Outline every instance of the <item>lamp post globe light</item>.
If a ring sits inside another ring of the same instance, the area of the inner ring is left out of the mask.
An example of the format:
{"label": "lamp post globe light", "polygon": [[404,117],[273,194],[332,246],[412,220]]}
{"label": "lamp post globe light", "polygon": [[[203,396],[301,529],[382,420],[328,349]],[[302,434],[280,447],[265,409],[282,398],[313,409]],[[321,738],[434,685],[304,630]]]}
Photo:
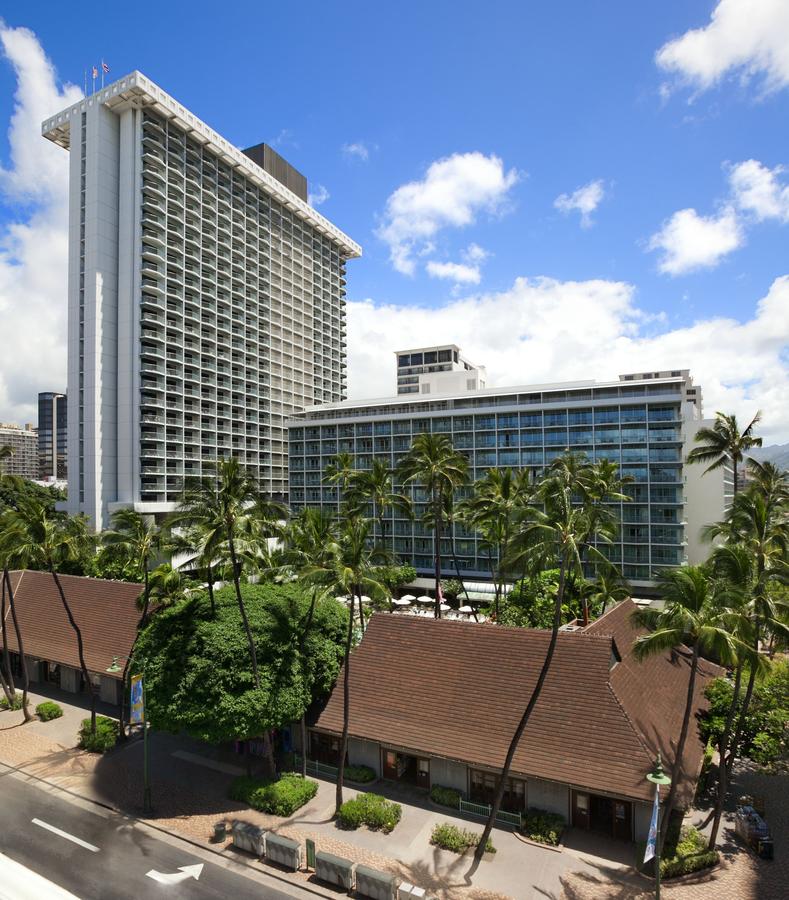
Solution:
{"label": "lamp post globe light", "polygon": [[662,765],[661,755],[659,751],[652,771],[647,774],[646,778],[656,786],[656,791],[653,814],[645,858],[645,862],[649,857],[650,847],[653,847],[656,886],[655,893],[656,900],[660,899],[660,857],[662,849],[660,835],[660,803],[659,794],[661,785],[667,785],[671,783],[671,779],[665,772]]}
{"label": "lamp post globe light", "polygon": [[[143,809],[146,814],[151,813],[151,790],[149,772],[149,759],[148,728],[144,678],[139,675],[139,680],[141,691],[143,739],[143,779],[144,785]],[[119,665],[119,660],[131,661],[130,657],[114,655],[112,663],[105,671],[109,674],[116,674],[123,671],[123,667]]]}

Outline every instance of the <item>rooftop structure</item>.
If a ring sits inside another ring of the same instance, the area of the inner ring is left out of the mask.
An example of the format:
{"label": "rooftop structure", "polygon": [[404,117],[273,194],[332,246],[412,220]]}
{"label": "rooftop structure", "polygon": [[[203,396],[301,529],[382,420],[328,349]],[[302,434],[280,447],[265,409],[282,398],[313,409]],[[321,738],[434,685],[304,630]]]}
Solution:
{"label": "rooftop structure", "polygon": [[70,151],[68,443],[69,512],[86,512],[98,529],[106,526],[113,510],[126,505],[150,514],[172,510],[187,476],[203,474],[205,463],[232,454],[254,473],[265,492],[282,499],[288,490],[285,418],[310,404],[340,401],[345,395],[345,263],[362,249],[305,201],[306,179],[267,146],[239,150],[141,73],[133,72],[43,122],[42,135]]}
{"label": "rooftop structure", "polygon": [[461,391],[484,389],[486,383],[486,372],[484,367],[475,366],[462,356],[460,349],[457,345],[451,344],[395,352],[397,363],[397,394],[446,394]]}

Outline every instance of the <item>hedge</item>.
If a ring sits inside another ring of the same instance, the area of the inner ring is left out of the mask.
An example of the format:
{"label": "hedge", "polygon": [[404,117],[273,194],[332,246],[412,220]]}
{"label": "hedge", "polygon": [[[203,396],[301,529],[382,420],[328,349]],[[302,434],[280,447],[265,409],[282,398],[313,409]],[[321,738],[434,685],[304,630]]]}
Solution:
{"label": "hedge", "polygon": [[535,808],[531,808],[522,813],[522,823],[521,832],[531,840],[542,843],[557,846],[566,824],[565,819],[560,815]]}
{"label": "hedge", "polygon": [[79,739],[78,746],[82,749],[96,753],[103,753],[111,749],[115,744],[119,735],[119,725],[116,720],[103,716],[96,716],[96,729],[95,734],[91,733],[91,718],[83,719],[79,731]]}
{"label": "hedge", "polygon": [[56,703],[52,701],[44,701],[36,706],[36,713],[41,721],[48,721],[63,716],[63,709]]}
{"label": "hedge", "polygon": [[17,711],[22,709],[22,696],[16,693],[10,705],[5,695],[0,700],[0,709],[7,710]]}
{"label": "hedge", "polygon": [[679,838],[673,851],[669,850],[661,859],[661,877],[666,878],[678,877],[710,867],[716,864],[719,859],[718,850],[707,850],[707,839],[698,830],[691,826],[681,827]]}
{"label": "hedge", "polygon": [[314,797],[318,789],[318,783],[310,779],[304,779],[301,775],[294,773],[285,773],[276,782],[245,776],[237,777],[231,785],[229,792],[231,799],[245,803],[257,810],[282,817],[288,817]]}
{"label": "hedge", "polygon": [[371,793],[365,793],[345,802],[340,808],[337,818],[339,826],[346,829],[358,829],[362,824],[373,830],[379,830],[385,833],[390,833],[395,827],[401,818],[402,808],[399,804],[387,800],[382,796]]}
{"label": "hedge", "polygon": [[440,805],[455,809],[459,809],[460,800],[462,796],[460,791],[453,788],[446,787],[439,785],[432,785],[430,792],[430,799],[434,802]]}
{"label": "hedge", "polygon": [[361,783],[368,783],[373,781],[377,777],[375,770],[368,766],[364,765],[346,765],[344,768],[344,777],[350,781]]}
{"label": "hedge", "polygon": [[[451,824],[436,824],[432,830],[430,843],[441,848],[460,854],[472,847],[476,847],[481,839],[481,835]],[[496,851],[492,842],[489,838],[486,847],[486,852],[495,853]]]}

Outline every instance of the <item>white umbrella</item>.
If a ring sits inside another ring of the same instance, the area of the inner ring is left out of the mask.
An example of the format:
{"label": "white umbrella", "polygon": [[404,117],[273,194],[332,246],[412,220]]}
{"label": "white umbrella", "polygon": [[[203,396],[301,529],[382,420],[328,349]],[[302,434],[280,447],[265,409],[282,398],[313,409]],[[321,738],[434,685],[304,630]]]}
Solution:
{"label": "white umbrella", "polygon": [[413,595],[407,594],[402,596],[400,599],[410,601],[415,601],[416,599],[417,598]]}
{"label": "white umbrella", "polygon": [[474,614],[474,608],[468,605],[464,605],[459,607],[458,612],[465,614]]}
{"label": "white umbrella", "polygon": [[429,604],[435,603],[435,599],[425,595],[416,598],[418,603]]}
{"label": "white umbrella", "polygon": [[336,596],[335,599],[336,601],[341,603],[348,604],[350,601],[348,597],[342,596]]}
{"label": "white umbrella", "polygon": [[399,607],[408,607],[411,605],[411,601],[404,597],[399,599],[393,599],[392,604]]}
{"label": "white umbrella", "polygon": [[444,603],[440,603],[440,611],[445,612],[449,611],[451,608],[448,604]]}
{"label": "white umbrella", "polygon": [[365,595],[360,595],[359,599],[362,604],[367,604],[371,603],[371,599],[369,596]]}

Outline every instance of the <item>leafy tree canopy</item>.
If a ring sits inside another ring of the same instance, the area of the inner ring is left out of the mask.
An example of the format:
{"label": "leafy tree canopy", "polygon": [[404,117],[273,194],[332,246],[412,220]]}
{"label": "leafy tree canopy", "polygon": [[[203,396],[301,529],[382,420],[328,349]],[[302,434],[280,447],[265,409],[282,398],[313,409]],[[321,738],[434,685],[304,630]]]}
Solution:
{"label": "leafy tree canopy", "polygon": [[154,728],[174,733],[183,732],[212,743],[255,737],[299,719],[314,698],[329,692],[341,666],[348,611],[331,598],[319,601],[301,654],[300,644],[310,602],[308,594],[296,585],[263,584],[242,586],[250,627],[255,641],[259,665],[260,689],[254,687],[247,640],[232,587],[215,592],[216,616],[211,617],[208,596],[202,592],[158,613],[141,633],[131,671],[144,673],[148,718]]}
{"label": "leafy tree canopy", "polygon": [[[499,623],[505,626],[535,628],[551,628],[554,612],[559,576],[558,570],[552,569],[543,571],[533,576],[517,582],[501,605]],[[565,606],[563,618],[571,618],[569,609]]]}
{"label": "leafy tree canopy", "polygon": [[391,591],[401,587],[415,580],[417,574],[415,568],[408,564],[399,565],[380,566],[377,570],[379,580]]}
{"label": "leafy tree canopy", "polygon": [[20,505],[31,499],[46,507],[49,514],[55,513],[55,502],[66,499],[65,492],[61,489],[51,486],[44,486],[20,477],[8,476],[0,478],[0,511],[9,508],[18,509]]}

